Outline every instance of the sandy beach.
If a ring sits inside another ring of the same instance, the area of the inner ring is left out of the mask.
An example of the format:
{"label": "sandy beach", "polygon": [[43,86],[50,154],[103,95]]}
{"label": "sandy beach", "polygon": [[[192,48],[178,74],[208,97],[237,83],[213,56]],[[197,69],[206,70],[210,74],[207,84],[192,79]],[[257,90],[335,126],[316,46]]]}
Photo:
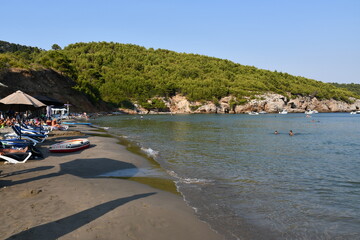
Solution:
{"label": "sandy beach", "polygon": [[[150,164],[146,158],[130,152],[114,138],[100,136],[96,129],[88,126],[75,126],[66,131],[54,133],[43,143],[37,146],[45,156],[43,160],[30,160],[23,164],[5,164],[0,161],[0,239],[87,239],[152,239],[156,240],[181,239],[223,239],[206,224],[198,219],[193,211],[179,195],[127,179],[100,177],[99,175],[116,170],[132,168],[139,169],[146,167]],[[77,137],[87,137],[91,143],[90,148],[75,153],[50,153],[48,149],[50,144]]]}

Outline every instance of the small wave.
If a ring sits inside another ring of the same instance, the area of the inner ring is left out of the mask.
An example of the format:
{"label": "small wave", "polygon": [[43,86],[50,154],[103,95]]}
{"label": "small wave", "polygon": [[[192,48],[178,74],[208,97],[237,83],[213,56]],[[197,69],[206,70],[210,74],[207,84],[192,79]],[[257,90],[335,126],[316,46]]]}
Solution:
{"label": "small wave", "polygon": [[150,148],[147,148],[141,147],[141,150],[145,153],[150,157],[151,157],[155,158],[158,154],[159,152],[154,150]]}
{"label": "small wave", "polygon": [[211,183],[214,181],[212,180],[203,179],[193,178],[183,178],[179,176],[173,171],[167,171],[169,175],[177,179],[177,182],[188,184],[206,184]]}

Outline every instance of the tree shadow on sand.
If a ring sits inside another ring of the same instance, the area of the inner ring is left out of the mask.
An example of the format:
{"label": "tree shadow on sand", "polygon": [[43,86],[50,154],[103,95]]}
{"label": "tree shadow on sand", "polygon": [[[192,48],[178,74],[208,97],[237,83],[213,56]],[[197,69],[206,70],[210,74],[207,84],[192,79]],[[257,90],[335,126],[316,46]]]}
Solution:
{"label": "tree shadow on sand", "polygon": [[1,177],[0,184],[0,188],[13,185],[15,184],[12,181],[8,180],[3,180],[3,178],[11,177],[12,176],[24,174],[33,172],[40,171],[48,170],[52,168],[54,168],[54,166],[41,166],[43,167],[39,167],[28,169],[20,170],[8,173],[2,174],[0,174],[0,179]]}
{"label": "tree shadow on sand", "polygon": [[34,227],[30,229],[19,233],[6,239],[12,240],[21,239],[27,239],[48,240],[57,239],[73,231],[82,226],[87,224],[96,219],[120,206],[125,204],[131,201],[157,194],[154,192],[151,193],[139,194],[129,197],[121,198],[104,203],[88,209],[67,217],[48,223]]}
{"label": "tree shadow on sand", "polygon": [[4,174],[0,174],[0,177],[4,178],[5,177],[13,176],[23,174],[32,172],[48,170],[49,169],[54,168],[54,166],[42,166],[40,167],[35,167],[35,168],[19,170],[14,172]]}
{"label": "tree shadow on sand", "polygon": [[[59,172],[42,175],[31,178],[8,182],[7,181],[2,184],[4,186],[9,186],[26,183],[37,180],[59,176],[66,174],[74,175],[75,176],[85,178],[96,178],[107,173],[114,171],[126,169],[133,169],[132,173],[134,175],[138,172],[138,168],[132,164],[120,161],[107,158],[95,158],[91,159],[76,159],[72,161],[60,164],[60,170]],[[13,175],[10,172],[9,176]]]}
{"label": "tree shadow on sand", "polygon": [[[134,200],[150,196],[157,193],[154,192],[150,193],[139,194],[128,197],[116,199],[96,206],[72,215],[52,222],[43,224],[32,228],[9,237],[8,239],[35,239],[39,240],[46,239],[57,239],[104,215],[118,207]],[[83,178],[97,178],[109,172],[124,169],[136,169],[136,170],[133,174],[137,174],[137,170],[136,166],[132,164],[107,158],[94,158],[92,159],[78,159],[68,162],[60,164],[60,171],[58,172],[46,174],[39,176],[10,182],[9,185],[21,184],[43,179],[47,179],[63,175],[68,174]],[[33,169],[33,171],[40,170],[46,170],[50,168],[48,167]],[[13,174],[20,174],[15,172],[8,175],[10,176]]]}

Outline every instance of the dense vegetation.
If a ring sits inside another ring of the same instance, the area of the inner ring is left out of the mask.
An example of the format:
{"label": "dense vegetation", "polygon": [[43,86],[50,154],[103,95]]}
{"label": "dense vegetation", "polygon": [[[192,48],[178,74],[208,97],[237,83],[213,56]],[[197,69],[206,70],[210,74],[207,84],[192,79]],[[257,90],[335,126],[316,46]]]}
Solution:
{"label": "dense vegetation", "polygon": [[[185,95],[190,100],[210,100],[215,102],[222,97],[232,95],[237,97],[236,105],[243,103],[245,97],[249,97],[266,92],[272,92],[294,97],[299,96],[315,96],[320,99],[334,99],[349,102],[349,97],[359,97],[355,93],[335,85],[300,77],[293,76],[286,73],[264,70],[251,66],[245,66],[226,60],[194,54],[179,53],[162,49],[147,49],[138,45],[98,42],[72,44],[62,49],[57,45],[53,46],[53,50],[24,51],[10,52],[0,54],[0,68],[16,67],[29,68],[53,68],[73,78],[77,83],[76,88],[85,93],[94,101],[101,99],[117,106],[130,107],[132,102],[137,101],[143,104],[149,104],[147,100],[156,97],[170,97],[178,93]],[[161,103],[153,101],[157,108],[162,108]]]}
{"label": "dense vegetation", "polygon": [[334,84],[334,86],[339,88],[343,88],[355,93],[360,96],[360,84],[350,83],[351,84],[346,84],[332,83],[333,86]]}
{"label": "dense vegetation", "polygon": [[0,40],[0,53],[11,52],[19,52],[17,51],[24,52],[38,52],[42,50],[36,47],[25,46],[23,45],[11,43],[3,41]]}

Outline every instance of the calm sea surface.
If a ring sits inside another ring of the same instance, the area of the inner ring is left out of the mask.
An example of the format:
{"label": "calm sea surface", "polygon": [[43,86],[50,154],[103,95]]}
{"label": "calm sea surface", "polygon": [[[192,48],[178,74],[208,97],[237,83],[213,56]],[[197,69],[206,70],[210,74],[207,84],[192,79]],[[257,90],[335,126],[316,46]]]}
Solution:
{"label": "calm sea surface", "polygon": [[[308,118],[303,114],[268,114],[252,116],[239,114],[235,115],[202,114],[198,115],[145,115],[143,119],[138,116],[127,115],[100,117],[92,122],[104,127],[110,127],[108,131],[121,136],[125,136],[136,143],[155,158],[174,180],[187,203],[196,210],[199,217],[229,239],[360,239],[360,115],[353,115],[346,113],[320,113]],[[296,134],[292,137],[288,135],[290,129]],[[280,131],[278,135],[273,134],[275,130]]]}

